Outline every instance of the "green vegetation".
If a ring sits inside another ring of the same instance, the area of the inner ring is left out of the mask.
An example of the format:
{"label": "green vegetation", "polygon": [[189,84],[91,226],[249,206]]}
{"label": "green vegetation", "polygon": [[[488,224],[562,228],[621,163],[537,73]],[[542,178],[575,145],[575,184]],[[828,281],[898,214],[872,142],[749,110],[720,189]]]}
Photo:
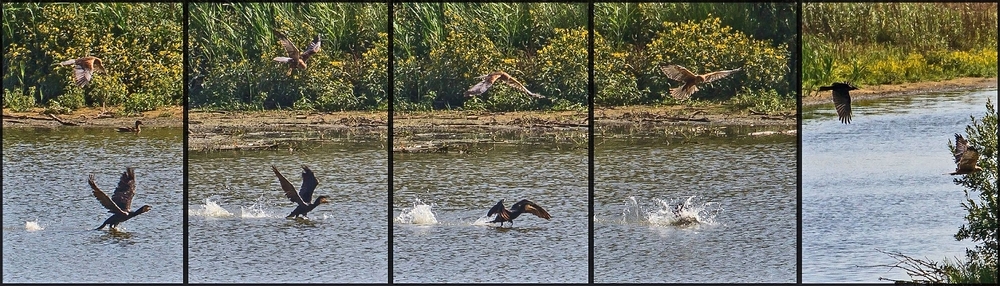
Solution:
{"label": "green vegetation", "polygon": [[[182,11],[179,3],[3,3],[3,107],[18,111],[26,111],[42,103],[46,108],[45,112],[64,113],[86,106],[121,106],[117,112],[121,115],[133,115],[167,105],[180,105],[182,101]],[[72,66],[58,66],[59,62],[90,55],[101,58],[107,72],[95,74],[90,84],[81,89],[74,84]]]}
{"label": "green vegetation", "polygon": [[[257,110],[292,107],[296,109],[326,111],[355,110],[388,110],[388,66],[387,5],[379,3],[190,3],[190,15],[189,40],[191,56],[190,103],[192,107],[235,110]],[[308,59],[306,70],[295,70],[287,77],[288,65],[271,60],[275,57],[287,56],[272,29],[282,31],[302,51],[318,33],[322,40],[321,51]]]}
{"label": "green vegetation", "polygon": [[961,77],[997,77],[997,3],[807,3],[803,5],[802,30],[803,86],[804,94],[835,81],[851,81],[858,85],[873,84],[896,84],[908,82],[935,81]]}
{"label": "green vegetation", "polygon": [[796,108],[793,85],[798,73],[795,54],[797,28],[794,3],[598,3],[595,8],[595,77],[597,88],[596,104],[605,106],[639,104],[677,103],[669,94],[669,89],[679,87],[679,83],[665,77],[660,70],[659,64],[678,64],[698,73],[737,68],[743,69],[722,80],[701,86],[691,99],[721,101],[736,109],[751,109],[761,112],[787,111]]}
{"label": "green vegetation", "polygon": [[[585,110],[587,105],[587,5],[556,3],[406,3],[394,5],[394,109],[404,111],[462,107],[468,109],[501,111],[518,110]],[[475,77],[502,70],[518,79],[531,91],[545,95],[548,99],[536,100],[504,84],[497,83],[488,91],[478,97],[466,99],[463,92],[479,81]]]}

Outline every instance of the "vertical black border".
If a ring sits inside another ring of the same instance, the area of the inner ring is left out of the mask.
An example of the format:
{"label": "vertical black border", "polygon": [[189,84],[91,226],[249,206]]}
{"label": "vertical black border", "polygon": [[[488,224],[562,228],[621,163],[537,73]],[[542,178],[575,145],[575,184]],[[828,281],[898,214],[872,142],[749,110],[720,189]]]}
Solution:
{"label": "vertical black border", "polygon": [[594,17],[595,5],[594,1],[588,1],[588,32],[587,36],[588,46],[588,144],[588,210],[589,214],[588,225],[588,284],[594,284],[594,272],[595,268],[594,259],[594,250],[595,246],[594,233],[594,217],[595,213],[594,206],[595,160],[594,151],[594,100],[596,93],[594,68],[595,64],[594,55]]}
{"label": "vertical black border", "polygon": [[393,282],[393,225],[393,156],[392,152],[393,140],[393,119],[395,98],[394,95],[394,50],[393,7],[394,1],[390,0],[386,2],[388,14],[387,21],[387,45],[388,49],[387,58],[387,94],[389,102],[387,110],[388,115],[387,122],[387,141],[386,145],[387,159],[387,242],[387,279],[386,283],[391,285]]}
{"label": "vertical black border", "polygon": [[183,224],[182,229],[183,236],[182,243],[183,247],[182,262],[182,281],[185,285],[189,283],[189,277],[188,273],[189,265],[188,261],[189,259],[189,221],[188,217],[189,207],[189,202],[188,189],[189,191],[188,166],[189,128],[188,124],[189,120],[188,116],[189,106],[189,82],[190,72],[189,55],[190,55],[188,38],[189,32],[189,1],[178,2],[182,7],[182,50],[183,68],[184,72],[182,76],[182,109],[183,107],[182,116],[183,135],[182,152],[183,167],[182,174],[182,196]]}
{"label": "vertical black border", "polygon": [[796,175],[797,195],[796,213],[797,219],[796,254],[796,284],[802,284],[802,263],[803,259],[802,242],[802,231],[803,227],[802,210],[802,135],[802,82],[801,78],[802,68],[802,33],[801,29],[802,23],[802,1],[796,1],[796,44],[795,63],[798,67],[797,75],[793,75],[795,82],[797,97],[797,105],[796,124],[797,128],[796,163],[797,177]]}

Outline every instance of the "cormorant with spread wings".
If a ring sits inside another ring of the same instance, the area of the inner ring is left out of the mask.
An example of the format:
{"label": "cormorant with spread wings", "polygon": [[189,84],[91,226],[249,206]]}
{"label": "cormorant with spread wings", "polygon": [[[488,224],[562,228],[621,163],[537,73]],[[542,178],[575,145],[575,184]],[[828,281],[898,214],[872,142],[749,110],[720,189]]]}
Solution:
{"label": "cormorant with spread wings", "polygon": [[522,213],[527,212],[548,220],[551,217],[548,212],[538,205],[526,199],[520,201],[511,206],[509,210],[505,209],[503,204],[504,200],[502,199],[493,207],[488,211],[487,216],[498,215],[489,223],[500,223],[502,227],[504,222],[510,222],[511,226],[513,226],[513,220],[520,216]]}
{"label": "cormorant with spread wings", "polygon": [[278,171],[276,167],[272,166],[273,171],[277,177],[284,192],[286,197],[298,205],[286,218],[294,218],[300,216],[307,218],[307,213],[313,210],[321,203],[328,203],[328,196],[319,196],[314,202],[310,203],[314,191],[318,184],[318,182],[313,172],[308,167],[303,165],[302,179],[303,178],[302,184],[297,194],[293,185]]}
{"label": "cormorant with spread wings", "polygon": [[683,87],[671,89],[671,95],[672,97],[679,100],[687,100],[693,93],[698,91],[697,85],[714,81],[728,76],[733,73],[741,70],[741,68],[730,70],[717,71],[699,75],[698,76],[682,66],[673,64],[669,65],[661,65],[660,67],[662,72],[669,78],[684,83]]}
{"label": "cormorant with spread wings", "polygon": [[279,62],[288,63],[289,69],[286,75],[290,76],[293,69],[307,69],[306,60],[312,55],[320,51],[321,41],[319,34],[317,34],[312,42],[306,47],[305,51],[300,52],[300,51],[287,37],[284,33],[274,30],[274,33],[278,36],[279,42],[287,53],[288,57],[276,57],[272,60]]}
{"label": "cormorant with spread wings", "polygon": [[850,90],[857,90],[858,88],[848,83],[835,82],[830,86],[821,86],[818,90],[823,91],[832,90],[833,96],[833,101],[840,121],[845,124],[849,124],[851,120],[851,99],[849,93]]}
{"label": "cormorant with spread wings", "polygon": [[473,86],[465,92],[465,97],[471,97],[479,95],[485,92],[498,80],[502,81],[512,87],[535,98],[541,99],[546,97],[544,96],[530,91],[520,82],[503,71],[498,71],[488,74],[476,78],[482,80]]}
{"label": "cormorant with spread wings", "polygon": [[102,225],[94,230],[99,230],[107,226],[116,230],[119,224],[145,212],[151,211],[151,206],[145,205],[135,211],[130,211],[131,202],[135,194],[135,176],[133,167],[128,167],[121,177],[117,187],[110,198],[104,192],[100,190],[96,184],[94,174],[90,175],[88,183],[93,190],[93,194],[102,205],[113,215],[104,221]]}
{"label": "cormorant with spread wings", "polygon": [[956,133],[955,136],[956,143],[955,144],[954,160],[957,165],[956,171],[949,174],[953,175],[970,174],[983,169],[976,165],[980,155],[978,149],[969,145],[967,140],[960,135]]}

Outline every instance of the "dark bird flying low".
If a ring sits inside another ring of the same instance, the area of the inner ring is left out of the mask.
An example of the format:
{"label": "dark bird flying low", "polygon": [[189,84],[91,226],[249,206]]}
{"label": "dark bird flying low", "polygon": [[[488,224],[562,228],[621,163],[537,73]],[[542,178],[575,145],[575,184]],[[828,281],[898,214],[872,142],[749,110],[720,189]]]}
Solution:
{"label": "dark bird flying low", "polygon": [[836,82],[829,86],[821,86],[818,90],[823,91],[832,90],[833,98],[832,98],[840,121],[845,124],[849,124],[851,120],[851,99],[848,91],[859,89],[849,83]]}
{"label": "dark bird flying low", "polygon": [[956,171],[949,174],[954,175],[969,174],[983,170],[977,164],[980,154],[977,148],[969,145],[967,140],[957,133],[955,135],[955,146],[954,159],[957,166]]}
{"label": "dark bird flying low", "polygon": [[272,166],[272,169],[277,177],[284,192],[286,197],[298,205],[286,218],[295,218],[299,216],[307,218],[307,213],[313,210],[321,203],[328,203],[328,196],[319,196],[315,201],[310,203],[314,191],[318,184],[318,182],[313,172],[308,167],[303,165],[302,179],[303,178],[302,184],[298,193],[296,193],[294,186],[278,171],[276,167]]}
{"label": "dark bird flying low", "polygon": [[548,212],[538,205],[526,199],[524,199],[512,205],[510,209],[505,209],[503,204],[504,200],[502,199],[493,207],[488,211],[487,216],[498,215],[489,223],[500,223],[502,227],[504,222],[510,222],[511,226],[513,226],[513,220],[520,216],[523,213],[527,212],[548,220],[551,217]]}
{"label": "dark bird flying low", "polygon": [[146,205],[135,211],[130,211],[131,202],[135,194],[135,176],[133,167],[128,167],[121,177],[117,187],[110,198],[104,192],[100,190],[96,184],[94,175],[91,174],[88,182],[93,190],[93,194],[102,205],[113,215],[104,221],[102,225],[94,230],[99,230],[107,226],[116,230],[119,224],[141,214],[150,211],[152,206]]}

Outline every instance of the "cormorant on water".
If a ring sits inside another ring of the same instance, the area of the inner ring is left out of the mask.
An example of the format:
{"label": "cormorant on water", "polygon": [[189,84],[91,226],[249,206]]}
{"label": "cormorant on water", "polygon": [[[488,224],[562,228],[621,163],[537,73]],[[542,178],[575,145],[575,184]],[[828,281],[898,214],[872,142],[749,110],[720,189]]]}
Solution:
{"label": "cormorant on water", "polygon": [[152,207],[146,204],[136,211],[130,211],[131,202],[135,194],[135,176],[133,167],[128,167],[126,171],[123,173],[112,197],[108,197],[104,192],[100,190],[96,184],[94,174],[90,175],[89,184],[93,190],[93,194],[101,204],[114,215],[105,220],[103,224],[94,230],[101,230],[106,226],[116,229],[119,224],[132,218],[138,215],[149,211]]}
{"label": "cormorant on water", "polygon": [[282,188],[285,192],[285,196],[299,205],[285,218],[294,218],[300,216],[307,218],[306,214],[322,203],[328,203],[327,196],[319,196],[314,202],[310,203],[313,193],[318,184],[318,182],[314,174],[308,167],[303,165],[302,168],[303,170],[302,175],[303,181],[300,190],[296,193],[293,185],[278,171],[276,167],[272,166],[273,171],[278,178]]}
{"label": "cormorant on water", "polygon": [[510,222],[513,227],[513,220],[523,213],[526,212],[531,213],[541,218],[550,219],[551,217],[548,212],[538,205],[526,199],[520,201],[511,206],[510,210],[505,209],[503,204],[504,200],[502,199],[493,207],[488,211],[487,216],[498,214],[490,223],[500,223],[502,227],[504,222]]}

